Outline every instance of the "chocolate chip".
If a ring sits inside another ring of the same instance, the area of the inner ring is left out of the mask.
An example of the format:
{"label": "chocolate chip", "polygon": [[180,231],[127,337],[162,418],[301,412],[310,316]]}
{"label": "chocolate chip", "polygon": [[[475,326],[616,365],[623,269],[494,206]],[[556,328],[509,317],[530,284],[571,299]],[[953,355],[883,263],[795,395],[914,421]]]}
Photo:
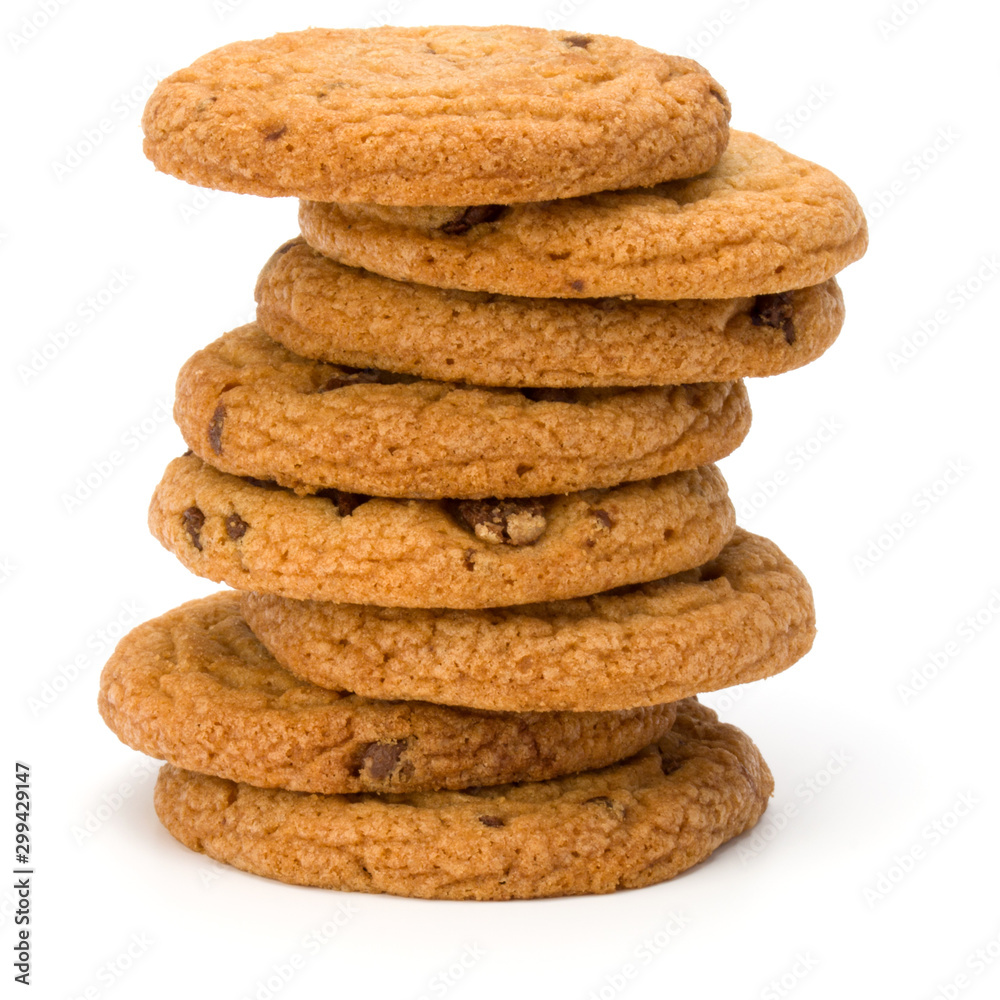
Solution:
{"label": "chocolate chip", "polygon": [[273,480],[267,480],[243,475],[242,479],[247,483],[258,488],[265,489],[271,491],[286,491],[286,488],[282,486]]}
{"label": "chocolate chip", "polygon": [[374,742],[367,745],[363,752],[357,770],[359,776],[363,771],[370,780],[382,780],[390,776],[397,768],[401,756],[407,745],[407,739],[398,739],[390,742]]}
{"label": "chocolate chip", "polygon": [[475,563],[475,550],[471,549],[467,549],[463,554],[463,565],[467,571],[473,571]]}
{"label": "chocolate chip", "polygon": [[533,543],[543,534],[546,524],[543,503],[535,497],[514,499],[493,499],[460,501],[457,505],[457,514],[479,539],[496,544],[524,545]]}
{"label": "chocolate chip", "polygon": [[181,518],[184,529],[189,536],[193,545],[198,551],[202,551],[202,546],[200,538],[200,533],[205,521],[205,516],[201,509],[196,506],[192,506],[182,512]]}
{"label": "chocolate chip", "polygon": [[597,796],[584,801],[583,804],[596,804],[608,810],[616,819],[620,820],[624,819],[626,810],[623,805],[606,796]]}
{"label": "chocolate chip", "polygon": [[493,816],[486,815],[478,817],[480,823],[486,827],[495,828],[503,827],[505,823],[504,819],[498,816]]}
{"label": "chocolate chip", "polygon": [[279,128],[269,133],[265,137],[265,141],[270,142],[275,141],[283,136],[287,132],[288,128],[287,123]]}
{"label": "chocolate chip", "polygon": [[592,42],[592,38],[587,36],[576,35],[572,36],[564,37],[563,41],[567,43],[572,47],[577,47],[586,48]]}
{"label": "chocolate chip", "polygon": [[351,385],[362,384],[373,384],[379,382],[382,374],[378,369],[358,369],[342,368],[338,373],[332,376],[317,389],[318,393],[323,393]]}
{"label": "chocolate chip", "polygon": [[684,758],[679,754],[664,754],[661,750],[661,769],[664,775],[670,775],[679,769],[684,762]]}
{"label": "chocolate chip", "polygon": [[474,226],[484,223],[496,221],[506,212],[506,205],[481,205],[468,207],[456,218],[440,226],[439,230],[448,235],[461,235],[467,232]]}
{"label": "chocolate chip", "polygon": [[338,513],[342,517],[350,516],[355,509],[369,500],[370,496],[331,489],[324,489],[316,492],[316,496],[331,500],[336,508]]}
{"label": "chocolate chip", "polygon": [[584,282],[578,279],[571,282],[570,286],[574,291],[578,292],[582,292],[584,289]]}
{"label": "chocolate chip", "polygon": [[789,345],[794,343],[796,338],[793,317],[792,292],[787,292],[775,294],[761,295],[756,297],[750,313],[751,323],[756,326],[765,326],[783,330],[786,341]]}
{"label": "chocolate chip", "polygon": [[532,470],[534,466],[527,464],[517,464],[515,471],[518,477],[521,477]]}
{"label": "chocolate chip", "polygon": [[222,454],[222,435],[224,422],[226,414],[226,410],[224,404],[219,404],[214,411],[209,424],[208,431],[208,441],[213,451],[217,454]]}
{"label": "chocolate chip", "polygon": [[567,260],[571,255],[573,251],[564,251],[566,252],[554,253],[550,252],[547,255],[550,260],[556,261]]}
{"label": "chocolate chip", "polygon": [[595,518],[604,528],[609,529],[613,527],[616,522],[608,512],[602,509],[596,509],[591,512]]}
{"label": "chocolate chip", "polygon": [[237,513],[231,513],[226,520],[226,531],[229,538],[235,540],[242,538],[249,526]]}

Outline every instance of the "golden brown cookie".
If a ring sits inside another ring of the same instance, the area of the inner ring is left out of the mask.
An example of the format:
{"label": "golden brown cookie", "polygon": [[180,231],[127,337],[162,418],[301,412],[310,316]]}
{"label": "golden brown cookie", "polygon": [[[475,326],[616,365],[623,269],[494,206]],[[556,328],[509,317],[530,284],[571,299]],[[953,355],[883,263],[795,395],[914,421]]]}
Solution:
{"label": "golden brown cookie", "polygon": [[723,478],[714,465],[605,490],[591,490],[536,500],[468,501],[397,500],[338,494],[301,497],[274,485],[255,483],[216,470],[192,454],[173,460],[154,494],[149,513],[150,531],[194,573],[242,589],[297,598],[410,607],[473,607],[500,606],[580,595],[658,577],[702,564],[719,552],[732,533],[735,517]]}
{"label": "golden brown cookie", "polygon": [[159,83],[143,113],[144,149],[157,168],[195,184],[257,195],[290,195],[326,200],[426,205],[555,198],[692,176],[710,168],[726,146],[730,108],[724,91],[697,62],[659,53],[621,38],[509,26],[390,28],[362,30],[312,29],[226,45]]}
{"label": "golden brown cookie", "polygon": [[348,369],[297,357],[251,324],[232,331],[191,357],[178,377],[174,416],[190,449],[218,469],[238,475],[270,479],[304,494],[330,488],[371,495],[416,498],[471,498],[535,496],[610,486],[698,467],[725,457],[743,441],[750,424],[750,406],[743,383],[709,383],[669,387],[523,390],[488,388],[415,379],[377,370]]}
{"label": "golden brown cookie", "polygon": [[864,215],[849,187],[830,172],[750,133],[733,132],[728,148],[716,166],[701,177],[644,188],[548,202],[479,207],[474,215],[468,207],[406,207],[302,201],[299,218],[302,233],[311,246],[345,264],[360,267],[396,279],[449,288],[514,295],[583,298],[630,295],[641,299],[728,298],[778,293],[822,283],[863,254],[868,241]]}
{"label": "golden brown cookie", "polygon": [[672,731],[623,763],[565,778],[472,790],[357,796],[325,796],[261,789],[164,765],[156,785],[154,806],[166,829],[185,846],[252,873],[299,885],[437,899],[493,900],[605,893],[659,883],[704,860],[720,845],[756,824],[773,790],[773,778],[758,749],[739,728],[719,723],[714,712],[692,701],[681,704]]}
{"label": "golden brown cookie", "polygon": [[239,594],[231,591],[190,602],[131,631],[118,645],[102,673],[98,706],[105,722],[128,746],[181,767],[262,787],[328,793],[432,790],[542,780],[610,764],[632,755],[668,731],[676,714],[673,704],[608,713],[555,712],[499,713],[445,707],[418,701],[380,701],[314,686],[284,671],[253,634],[239,612]]}
{"label": "golden brown cookie", "polygon": [[300,237],[279,247],[262,270],[256,288],[258,325],[270,336],[300,355],[343,365],[378,368],[430,378],[499,386],[538,387],[673,385],[701,381],[722,382],[789,371],[815,360],[833,343],[844,321],[843,299],[835,279],[803,289],[755,298],[649,301],[610,298],[595,300],[524,298],[443,289],[397,281],[338,263],[311,248]]}
{"label": "golden brown cookie", "polygon": [[376,698],[422,698],[438,703],[508,710],[611,710],[670,701],[770,676],[790,666],[810,649],[816,630],[811,589],[800,571],[771,541],[738,529],[719,555],[699,568],[652,582],[573,600],[476,611],[396,609],[295,600],[254,593],[243,594],[243,613],[256,634],[285,668],[319,685],[346,687]]}

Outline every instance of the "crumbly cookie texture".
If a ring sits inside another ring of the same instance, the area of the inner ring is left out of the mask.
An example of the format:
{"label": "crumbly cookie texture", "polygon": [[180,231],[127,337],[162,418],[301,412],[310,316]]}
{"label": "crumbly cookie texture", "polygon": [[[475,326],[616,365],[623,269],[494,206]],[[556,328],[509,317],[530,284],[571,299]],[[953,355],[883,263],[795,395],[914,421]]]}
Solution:
{"label": "crumbly cookie texture", "polygon": [[280,246],[264,267],[256,283],[257,323],[270,336],[301,356],[362,368],[373,367],[435,379],[514,387],[640,386],[730,381],[746,377],[772,375],[798,368],[816,359],[833,343],[844,321],[843,298],[835,279],[799,290],[750,298],[653,301],[616,298],[589,300],[514,297],[436,288],[394,280],[334,262],[299,238]]}
{"label": "crumbly cookie texture", "polygon": [[816,631],[812,593],[802,573],[771,541],[738,529],[719,555],[699,568],[653,582],[573,600],[474,611],[395,609],[292,600],[261,594],[243,594],[243,613],[257,635],[287,669],[319,685],[346,687],[377,698],[420,698],[440,703],[509,710],[611,710],[670,701],[770,676],[790,666],[810,649]]}
{"label": "crumbly cookie texture", "polygon": [[416,498],[476,498],[536,496],[605,487],[690,469],[721,459],[736,448],[750,429],[750,406],[743,383],[708,383],[669,387],[525,390],[477,387],[397,376],[382,370],[344,368],[297,357],[252,325],[238,328],[192,356],[178,377],[174,416],[190,449],[226,473],[274,480],[305,495],[326,488],[371,495]]}
{"label": "crumbly cookie texture", "polygon": [[672,704],[607,713],[556,712],[500,713],[438,706],[419,701],[381,701],[315,686],[284,671],[253,634],[239,612],[239,593],[228,591],[188,603],[133,630],[121,641],[102,672],[98,705],[105,722],[128,746],[181,767],[261,787],[325,793],[340,793],[432,790],[541,780],[608,765],[632,755],[670,730],[676,711]]}
{"label": "crumbly cookie texture", "polygon": [[192,454],[172,461],[152,498],[148,519],[152,533],[194,573],[242,589],[298,598],[399,607],[493,607],[574,596],[651,579],[697,566],[718,554],[732,533],[736,522],[724,479],[714,465],[604,490],[590,490],[538,500],[470,501],[393,500],[339,493],[301,497],[279,487],[219,472]]}
{"label": "crumbly cookie texture", "polygon": [[755,135],[733,131],[728,148],[716,166],[702,176],[642,189],[608,192],[558,201],[496,205],[472,217],[465,207],[404,207],[302,201],[299,216],[302,234],[313,247],[339,261],[397,279],[442,287],[513,295],[582,298],[631,295],[641,299],[730,298],[779,293],[824,282],[865,252],[868,232],[862,210],[849,188],[831,172]]}
{"label": "crumbly cookie texture", "polygon": [[741,730],[718,722],[714,712],[693,702],[684,702],[671,732],[621,764],[560,779],[479,789],[393,795],[323,796],[261,789],[164,765],[154,790],[157,813],[168,831],[185,846],[246,871],[291,883],[343,890],[443,899],[494,900],[605,893],[659,883],[702,861],[723,843],[752,827],[763,813],[773,789],[773,778],[758,749]]}
{"label": "crumbly cookie texture", "polygon": [[620,38],[513,26],[389,28],[359,30],[312,29],[223,46],[159,83],[143,114],[144,152],[159,169],[197,185],[268,196],[292,195],[326,201],[429,205],[560,198],[696,175],[712,167],[727,144],[730,105],[724,91],[702,67],[688,59],[662,54]]}

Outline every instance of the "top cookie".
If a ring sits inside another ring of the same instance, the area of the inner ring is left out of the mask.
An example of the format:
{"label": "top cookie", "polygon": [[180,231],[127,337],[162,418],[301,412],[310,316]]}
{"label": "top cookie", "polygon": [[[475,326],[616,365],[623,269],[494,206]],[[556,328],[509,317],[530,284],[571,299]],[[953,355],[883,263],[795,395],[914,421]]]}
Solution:
{"label": "top cookie", "polygon": [[144,151],[159,169],[197,185],[268,196],[290,195],[314,200],[409,205],[449,205],[553,199],[692,176],[711,168],[726,147],[730,106],[724,91],[702,67],[687,58],[665,55],[620,38],[512,26],[388,28],[359,30],[312,29],[221,47],[159,83],[143,113]]}
{"label": "top cookie", "polygon": [[405,208],[382,205],[331,204],[303,200],[299,217],[302,234],[311,246],[338,261],[392,278],[445,288],[537,297],[584,298],[623,296],[656,300],[732,298],[780,293],[824,282],[864,253],[868,240],[863,212],[851,190],[831,172],[751,133],[732,131],[728,148],[716,166],[702,176],[629,191],[607,191],[586,197],[531,204]]}

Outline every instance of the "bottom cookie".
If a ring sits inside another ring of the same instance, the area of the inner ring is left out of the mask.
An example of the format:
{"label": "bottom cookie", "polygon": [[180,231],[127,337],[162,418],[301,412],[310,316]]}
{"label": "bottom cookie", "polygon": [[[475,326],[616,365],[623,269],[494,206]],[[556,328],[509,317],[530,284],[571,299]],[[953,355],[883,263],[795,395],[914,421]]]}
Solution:
{"label": "bottom cookie", "polygon": [[755,745],[739,729],[718,722],[715,713],[691,699],[680,705],[672,732],[627,760],[602,769],[546,781],[467,790],[400,794],[320,795],[261,789],[164,765],[154,791],[157,814],[169,832],[185,846],[246,871],[294,884],[425,898],[472,900],[522,899],[609,892],[659,883],[702,861],[722,844],[757,823],[773,790],[773,778]]}

